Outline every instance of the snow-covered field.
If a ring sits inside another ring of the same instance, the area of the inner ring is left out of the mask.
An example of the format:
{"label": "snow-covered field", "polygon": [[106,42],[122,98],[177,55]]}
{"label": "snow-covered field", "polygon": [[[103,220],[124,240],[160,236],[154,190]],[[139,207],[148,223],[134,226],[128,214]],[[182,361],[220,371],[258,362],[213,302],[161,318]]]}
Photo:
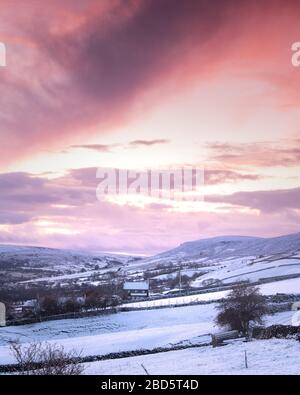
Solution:
{"label": "snow-covered field", "polygon": [[250,259],[241,259],[225,261],[223,263],[223,268],[207,274],[196,279],[191,285],[195,287],[201,287],[207,280],[218,280],[225,284],[242,281],[248,281],[253,282],[260,281],[261,279],[300,274],[300,259],[296,257],[295,258],[285,259],[266,258],[262,260],[253,261]]}
{"label": "snow-covered field", "polygon": [[[109,315],[78,319],[55,321],[17,327],[0,328],[0,363],[7,363],[11,360],[7,346],[7,341],[18,339],[22,342],[43,341],[51,341],[62,344],[67,348],[76,348],[82,350],[84,355],[106,354],[114,352],[169,346],[189,341],[194,341],[198,337],[215,330],[213,320],[215,315],[214,304],[203,306],[192,306],[135,312],[126,312]],[[207,338],[200,338],[198,342],[207,341]]]}
{"label": "snow-covered field", "polygon": [[[147,301],[135,302],[125,304],[124,306],[128,307],[137,308],[143,308],[163,306],[178,305],[182,305],[195,302],[215,301],[224,298],[228,295],[229,291],[220,291],[218,292],[214,292],[199,294],[167,298]],[[286,294],[300,294],[300,276],[299,278],[279,281],[274,282],[262,285],[260,287],[261,292],[265,295],[274,295],[279,293]]]}
{"label": "snow-covered field", "polygon": [[224,298],[228,293],[228,291],[222,291],[218,292],[215,292],[183,296],[166,298],[162,299],[153,300],[128,303],[124,304],[124,307],[139,308],[157,307],[161,306],[182,305],[195,302],[215,301]]}
{"label": "snow-covered field", "polygon": [[[216,270],[218,269],[218,266],[216,265],[214,266],[201,267],[197,269],[191,269],[181,270],[181,276],[193,277],[195,274],[201,275],[204,273]],[[172,279],[176,278],[179,274],[178,271],[173,272],[167,274],[163,274],[152,277],[154,279],[163,280]]]}
{"label": "snow-covered field", "polygon": [[277,293],[288,294],[299,294],[300,296],[300,277],[294,279],[284,280],[276,282],[265,284],[260,287],[262,291],[263,294],[268,295],[273,295]]}
{"label": "snow-covered field", "polygon": [[33,280],[29,280],[20,282],[21,284],[32,283],[37,284],[35,283],[44,282],[50,283],[53,282],[59,282],[65,280],[72,280],[76,279],[81,280],[85,280],[90,277],[96,275],[102,275],[108,272],[110,272],[114,270],[110,268],[106,268],[108,269],[96,270],[88,271],[70,274],[66,274],[58,276],[46,277],[38,278]]}
{"label": "snow-covered field", "polygon": [[[55,321],[15,327],[0,328],[0,364],[13,363],[7,343],[10,340],[18,339],[24,343],[35,341],[48,341],[62,345],[67,349],[74,349],[82,351],[82,355],[102,355],[114,352],[138,350],[143,349],[152,349],[158,347],[169,347],[173,345],[198,344],[207,343],[210,339],[207,334],[220,330],[214,324],[214,319],[216,315],[215,304],[213,304],[160,309],[118,313],[107,316],[100,316],[87,318]],[[284,312],[266,318],[267,326],[274,323],[291,324],[292,312]]]}
{"label": "snow-covered field", "polygon": [[[96,375],[141,375],[145,374],[141,364],[145,366],[149,373],[155,375],[182,375],[187,374],[206,375],[216,375],[220,374],[227,375],[231,374],[242,375],[252,375],[254,374],[263,375],[300,374],[300,343],[293,340],[281,340],[274,339],[270,340],[263,340],[246,343],[238,342],[222,347],[215,348],[207,347],[183,350],[128,358],[96,362],[85,365],[85,373]],[[248,369],[245,368],[244,357],[244,351],[247,351],[248,363]]]}

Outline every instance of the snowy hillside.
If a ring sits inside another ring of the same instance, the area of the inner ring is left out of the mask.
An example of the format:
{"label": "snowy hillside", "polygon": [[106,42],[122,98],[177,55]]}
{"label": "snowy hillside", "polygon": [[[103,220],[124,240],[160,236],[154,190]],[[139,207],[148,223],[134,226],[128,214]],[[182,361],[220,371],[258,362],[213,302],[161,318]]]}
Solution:
{"label": "snowy hillside", "polygon": [[128,255],[107,253],[92,253],[69,250],[65,250],[40,247],[13,246],[7,245],[0,245],[0,268],[4,263],[8,263],[10,262],[15,263],[19,262],[24,264],[24,266],[37,267],[42,267],[51,269],[63,270],[64,268],[69,270],[74,268],[78,270],[78,264],[85,265],[94,265],[98,263],[106,264],[109,263],[125,264],[134,258]]}
{"label": "snowy hillside", "polygon": [[237,282],[246,281],[262,283],[282,280],[299,277],[299,290],[300,288],[300,233],[274,238],[265,238],[230,236],[219,237],[183,243],[176,248],[154,256],[133,263],[127,268],[133,272],[152,270],[156,268],[168,268],[167,275],[162,271],[161,275],[153,276],[152,279],[177,278],[180,269],[181,276],[193,276],[190,286],[198,288],[219,285],[226,285]]}
{"label": "snowy hillside", "polygon": [[82,272],[87,272],[117,270],[137,258],[126,255],[106,253],[90,253],[86,252],[38,247],[12,246],[10,245],[0,245],[0,273],[6,282],[15,281],[13,282],[44,279],[57,277],[62,280],[64,275],[71,277]]}
{"label": "snowy hillside", "polygon": [[194,261],[201,263],[212,262],[216,263],[232,257],[254,257],[282,254],[291,254],[300,253],[300,233],[273,238],[261,238],[251,237],[229,236],[219,237],[183,243],[179,247],[143,260],[142,263],[149,265],[157,263],[182,262],[187,262]]}
{"label": "snowy hillside", "polygon": [[[230,236],[219,237],[184,243],[178,247],[155,256],[142,259],[126,255],[118,254],[85,252],[37,247],[0,246],[0,274],[7,277],[6,281],[23,282],[29,282],[54,281],[58,283],[67,280],[81,282],[90,281],[97,274],[96,282],[100,283],[108,272],[116,272],[122,281],[128,275],[143,278],[146,271],[161,268],[150,276],[153,280],[166,281],[171,278],[176,279],[180,267],[182,276],[190,278],[192,287],[202,287],[221,283],[225,285],[240,281],[262,282],[274,279],[278,280],[300,276],[300,233],[274,238],[265,238]],[[170,268],[166,271],[160,269],[165,267]]]}

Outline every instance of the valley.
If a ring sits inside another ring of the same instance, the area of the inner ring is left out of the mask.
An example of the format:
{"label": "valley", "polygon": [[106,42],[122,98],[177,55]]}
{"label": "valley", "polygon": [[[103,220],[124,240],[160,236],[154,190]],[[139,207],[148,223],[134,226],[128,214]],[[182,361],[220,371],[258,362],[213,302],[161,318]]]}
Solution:
{"label": "valley", "polygon": [[[98,362],[85,363],[86,374],[106,373],[113,374],[120,372],[143,374],[139,367],[139,363],[146,363],[151,370],[154,363],[169,363],[168,372],[181,373],[174,361],[168,359],[168,355],[189,355],[194,359],[196,350],[200,352],[196,366],[200,366],[201,372],[213,373],[217,366],[226,374],[241,369],[232,365],[228,370],[223,366],[215,365],[203,370],[201,359],[205,352],[210,353],[211,334],[221,332],[215,321],[218,303],[227,297],[232,287],[240,283],[257,285],[268,302],[270,313],[264,317],[264,325],[291,325],[293,316],[292,305],[300,299],[300,233],[273,239],[226,237],[186,243],[174,249],[152,257],[139,257],[114,254],[67,251],[29,247],[0,246],[0,268],[3,275],[0,290],[3,299],[13,294],[11,303],[16,306],[22,301],[23,305],[36,300],[35,309],[27,310],[27,318],[16,317],[8,326],[0,329],[0,366],[13,364],[9,343],[16,341],[25,344],[37,342],[61,345],[67,350],[77,350],[85,360]],[[124,281],[142,281],[148,281],[150,288],[149,298],[128,298],[123,292]],[[71,310],[48,316],[37,311],[37,307],[42,299],[52,303],[64,300]],[[271,341],[264,345],[270,358],[283,343]],[[244,346],[242,342],[236,342],[224,348],[238,354]],[[254,358],[258,358],[259,352],[252,343],[248,347]],[[256,359],[254,370],[260,366]],[[259,348],[260,341],[255,341]]]}

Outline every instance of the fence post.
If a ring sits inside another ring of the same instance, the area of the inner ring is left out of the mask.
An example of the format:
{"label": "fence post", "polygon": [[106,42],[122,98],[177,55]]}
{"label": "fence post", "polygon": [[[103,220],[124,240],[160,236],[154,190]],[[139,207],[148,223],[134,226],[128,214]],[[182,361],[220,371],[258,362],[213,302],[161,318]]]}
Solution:
{"label": "fence post", "polygon": [[248,363],[247,352],[245,349],[245,368],[248,369]]}

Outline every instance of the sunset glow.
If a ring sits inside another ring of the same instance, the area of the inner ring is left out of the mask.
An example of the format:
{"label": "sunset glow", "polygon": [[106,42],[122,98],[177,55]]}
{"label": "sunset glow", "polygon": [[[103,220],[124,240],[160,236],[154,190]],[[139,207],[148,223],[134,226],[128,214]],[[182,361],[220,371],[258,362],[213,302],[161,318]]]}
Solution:
{"label": "sunset glow", "polygon": [[[0,68],[0,243],[152,254],[175,246],[185,241],[220,235],[275,236],[299,231],[300,213],[300,68],[292,65],[292,44],[300,40],[299,20],[300,2],[289,0],[260,1],[144,0],[90,0],[41,2],[33,0],[0,0],[0,41],[6,45],[7,66]],[[138,170],[178,168],[192,166],[205,170],[204,201],[191,202],[153,199],[140,195],[108,196],[99,201],[96,196],[96,171],[98,167]]]}

